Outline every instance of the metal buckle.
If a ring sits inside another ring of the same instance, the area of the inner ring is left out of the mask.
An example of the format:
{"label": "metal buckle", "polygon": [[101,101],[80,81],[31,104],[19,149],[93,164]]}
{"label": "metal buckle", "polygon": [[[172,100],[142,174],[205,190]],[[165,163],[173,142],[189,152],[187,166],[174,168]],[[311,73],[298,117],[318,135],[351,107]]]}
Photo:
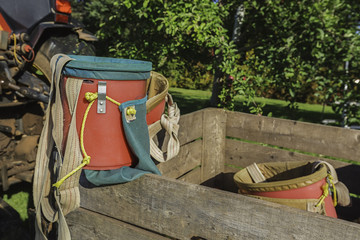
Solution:
{"label": "metal buckle", "polygon": [[97,109],[97,113],[101,114],[105,114],[106,112],[106,82],[102,81],[99,81],[98,84],[98,100]]}

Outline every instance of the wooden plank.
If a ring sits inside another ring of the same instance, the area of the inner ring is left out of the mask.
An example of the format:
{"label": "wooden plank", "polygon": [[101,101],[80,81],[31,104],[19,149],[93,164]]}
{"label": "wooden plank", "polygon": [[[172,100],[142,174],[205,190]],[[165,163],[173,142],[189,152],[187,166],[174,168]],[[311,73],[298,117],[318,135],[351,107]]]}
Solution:
{"label": "wooden plank", "polygon": [[199,110],[201,111],[197,111],[190,114],[182,115],[179,122],[179,131],[178,135],[179,139],[181,145],[183,145],[197,139],[202,137],[202,132],[203,114],[204,110]]}
{"label": "wooden plank", "polygon": [[201,168],[199,167],[189,172],[183,176],[182,176],[177,180],[180,180],[188,183],[199,184],[202,182],[201,179]]}
{"label": "wooden plank", "polygon": [[146,229],[151,229],[156,232],[179,239],[190,239],[194,237],[209,239],[332,239],[357,239],[360,233],[360,225],[342,220],[334,219],[316,214],[240,195],[168,178],[149,174],[129,183],[90,189],[81,188],[81,207],[103,214]]}
{"label": "wooden plank", "polygon": [[321,154],[328,156],[337,157],[356,161],[360,161],[360,152],[358,149],[360,142],[360,131],[309,123],[274,118],[258,116],[236,112],[228,112],[227,129],[227,136],[265,143],[303,151]]}
{"label": "wooden plank", "polygon": [[226,164],[230,164],[236,166],[244,168],[253,163],[272,162],[300,161],[312,161],[321,160],[326,161],[333,165],[336,168],[344,167],[352,164],[339,161],[308,155],[296,152],[279,149],[241,141],[232,139],[226,139]]}
{"label": "wooden plank", "polygon": [[84,209],[80,208],[72,212],[66,216],[66,218],[70,231],[72,239],[99,239],[103,240],[124,239],[129,239],[146,240],[151,239],[164,240],[169,238],[160,235],[137,227],[109,217]]}
{"label": "wooden plank", "polygon": [[225,144],[226,118],[226,111],[219,109],[209,108],[204,110],[203,125],[203,153],[201,167],[201,180],[205,181],[213,177],[222,172],[224,168],[225,154]]}
{"label": "wooden plank", "polygon": [[183,146],[180,149],[179,155],[172,159],[166,162],[161,163],[157,165],[161,173],[165,176],[172,178],[177,178],[201,164],[201,148],[203,143],[201,139],[198,140]]}

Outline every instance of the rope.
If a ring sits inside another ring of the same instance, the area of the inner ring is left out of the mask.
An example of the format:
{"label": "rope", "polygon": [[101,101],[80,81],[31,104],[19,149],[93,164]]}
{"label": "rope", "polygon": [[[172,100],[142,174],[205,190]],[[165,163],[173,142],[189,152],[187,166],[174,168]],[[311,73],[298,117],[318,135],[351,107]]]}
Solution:
{"label": "rope", "polygon": [[[84,146],[84,133],[86,121],[90,110],[93,104],[98,97],[98,93],[86,92],[85,94],[85,98],[89,103],[83,117],[80,134],[80,140],[81,150],[84,157],[81,164],[69,173],[62,178],[57,182],[53,184],[53,186],[59,188],[62,183],[71,176],[78,171],[82,169],[82,168],[90,163],[91,158],[87,153]],[[137,111],[133,108],[129,107],[126,112],[127,115],[135,115]],[[122,104],[113,99],[107,96],[106,95],[106,99],[115,104],[119,106]]]}
{"label": "rope", "polygon": [[334,183],[333,178],[331,174],[328,174],[328,179],[332,187],[333,197],[333,204],[335,208],[337,205],[337,191]]}
{"label": "rope", "polygon": [[[318,203],[314,206],[316,207],[320,206],[324,201],[325,199],[329,194],[329,185],[327,182],[326,184],[322,186],[323,190],[323,193],[319,199]],[[327,178],[330,183],[332,187],[332,190],[334,195],[333,200],[333,202],[334,208],[337,204],[337,195],[335,185],[333,181],[333,178],[331,174],[328,174]]]}
{"label": "rope", "polygon": [[65,176],[57,182],[53,184],[53,187],[59,188],[62,183],[67,179],[78,171],[82,168],[90,163],[90,161],[91,157],[89,156],[85,157],[83,158],[85,159],[83,159],[81,164]]}
{"label": "rope", "polygon": [[14,50],[13,51],[14,57],[17,63],[18,62],[20,64],[21,64],[23,63],[19,60],[18,60],[16,52],[16,47],[17,43],[16,40],[16,36],[14,32],[13,36],[14,40]]}
{"label": "rope", "polygon": [[329,186],[327,182],[326,184],[322,186],[323,190],[323,193],[319,199],[318,203],[314,206],[316,207],[320,206],[324,201],[325,199],[329,194]]}

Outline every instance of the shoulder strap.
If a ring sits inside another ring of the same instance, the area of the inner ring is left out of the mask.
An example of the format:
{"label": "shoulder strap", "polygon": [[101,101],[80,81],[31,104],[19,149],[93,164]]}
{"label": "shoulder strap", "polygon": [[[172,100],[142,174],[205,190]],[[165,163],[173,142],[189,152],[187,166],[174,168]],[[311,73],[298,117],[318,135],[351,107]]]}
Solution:
{"label": "shoulder strap", "polygon": [[[36,161],[33,190],[34,196],[34,202],[36,210],[36,220],[35,225],[36,235],[36,239],[47,239],[46,234],[46,229],[42,229],[42,221],[51,222],[58,222],[58,240],[70,239],[70,233],[64,216],[68,212],[78,207],[80,202],[80,197],[78,187],[78,176],[74,176],[74,180],[65,185],[60,189],[53,190],[51,179],[59,179],[67,169],[66,166],[69,165],[69,159],[78,160],[75,158],[69,158],[69,151],[65,151],[63,160],[62,158],[63,120],[63,110],[60,93],[60,80],[63,67],[72,59],[66,55],[58,54],[52,58],[50,63],[52,71],[52,77],[50,95],[48,107],[46,111],[45,121],[40,140]],[[73,87],[75,90],[79,90],[81,86],[81,81],[78,81],[77,86]],[[76,101],[68,101],[72,103],[72,110],[76,106]],[[77,145],[68,139],[67,143]],[[74,127],[70,125],[70,133],[72,130]],[[72,125],[75,121],[72,119]]]}
{"label": "shoulder strap", "polygon": [[[161,119],[154,123],[149,126],[150,146],[150,153],[153,158],[160,162],[164,162],[169,160],[176,156],[179,152],[180,148],[180,143],[178,137],[179,124],[178,124],[180,117],[180,111],[175,102],[174,104],[172,97],[168,93],[165,99],[168,107],[168,115],[164,114],[162,115]],[[168,133],[169,137],[169,141],[167,147],[167,152],[165,153],[160,149],[153,139],[156,134],[162,130],[163,129]]]}

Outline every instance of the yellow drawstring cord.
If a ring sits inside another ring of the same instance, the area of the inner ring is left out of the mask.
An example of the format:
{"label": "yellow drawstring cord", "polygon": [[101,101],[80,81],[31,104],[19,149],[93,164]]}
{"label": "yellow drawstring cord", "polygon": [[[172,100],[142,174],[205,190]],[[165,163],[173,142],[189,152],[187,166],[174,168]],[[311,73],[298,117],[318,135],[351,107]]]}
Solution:
{"label": "yellow drawstring cord", "polygon": [[[95,101],[98,97],[97,93],[86,92],[85,94],[85,98],[89,103],[85,112],[84,115],[81,127],[80,136],[80,144],[82,153],[84,157],[81,164],[57,182],[53,184],[53,186],[59,188],[62,183],[71,176],[82,168],[90,163],[90,161],[91,157],[87,154],[84,145],[84,141],[83,141],[85,125],[89,111],[90,111],[91,107]],[[107,96],[106,95],[106,99],[119,106],[122,104],[113,99]],[[127,114],[131,113],[132,115],[136,114],[136,110],[132,108],[127,109]],[[134,111],[128,111],[132,109]]]}
{"label": "yellow drawstring cord", "polygon": [[[323,193],[319,199],[318,203],[314,206],[316,207],[320,206],[324,201],[325,199],[329,194],[329,185],[327,182],[326,184],[322,186],[323,192]],[[337,204],[337,195],[335,185],[333,182],[333,179],[331,175],[329,173],[327,177],[332,187],[334,196],[333,201],[334,208]]]}
{"label": "yellow drawstring cord", "polygon": [[13,34],[14,42],[14,47],[13,51],[14,57],[17,63],[18,62],[19,64],[23,63],[19,60],[18,60],[16,52],[16,48],[17,42],[15,33]]}
{"label": "yellow drawstring cord", "polygon": [[331,174],[328,174],[328,178],[331,185],[332,185],[333,197],[333,204],[335,208],[337,205],[337,193],[335,185],[333,181],[333,178]]}
{"label": "yellow drawstring cord", "polygon": [[314,206],[316,207],[320,206],[324,201],[327,196],[328,196],[329,192],[329,186],[327,182],[326,184],[322,186],[323,192],[323,193],[319,199],[318,203]]}
{"label": "yellow drawstring cord", "polygon": [[90,161],[91,157],[89,156],[85,157],[83,158],[85,159],[83,159],[81,164],[76,168],[69,173],[57,182],[53,184],[53,187],[59,188],[62,183],[68,178],[78,171],[83,167],[90,163]]}

